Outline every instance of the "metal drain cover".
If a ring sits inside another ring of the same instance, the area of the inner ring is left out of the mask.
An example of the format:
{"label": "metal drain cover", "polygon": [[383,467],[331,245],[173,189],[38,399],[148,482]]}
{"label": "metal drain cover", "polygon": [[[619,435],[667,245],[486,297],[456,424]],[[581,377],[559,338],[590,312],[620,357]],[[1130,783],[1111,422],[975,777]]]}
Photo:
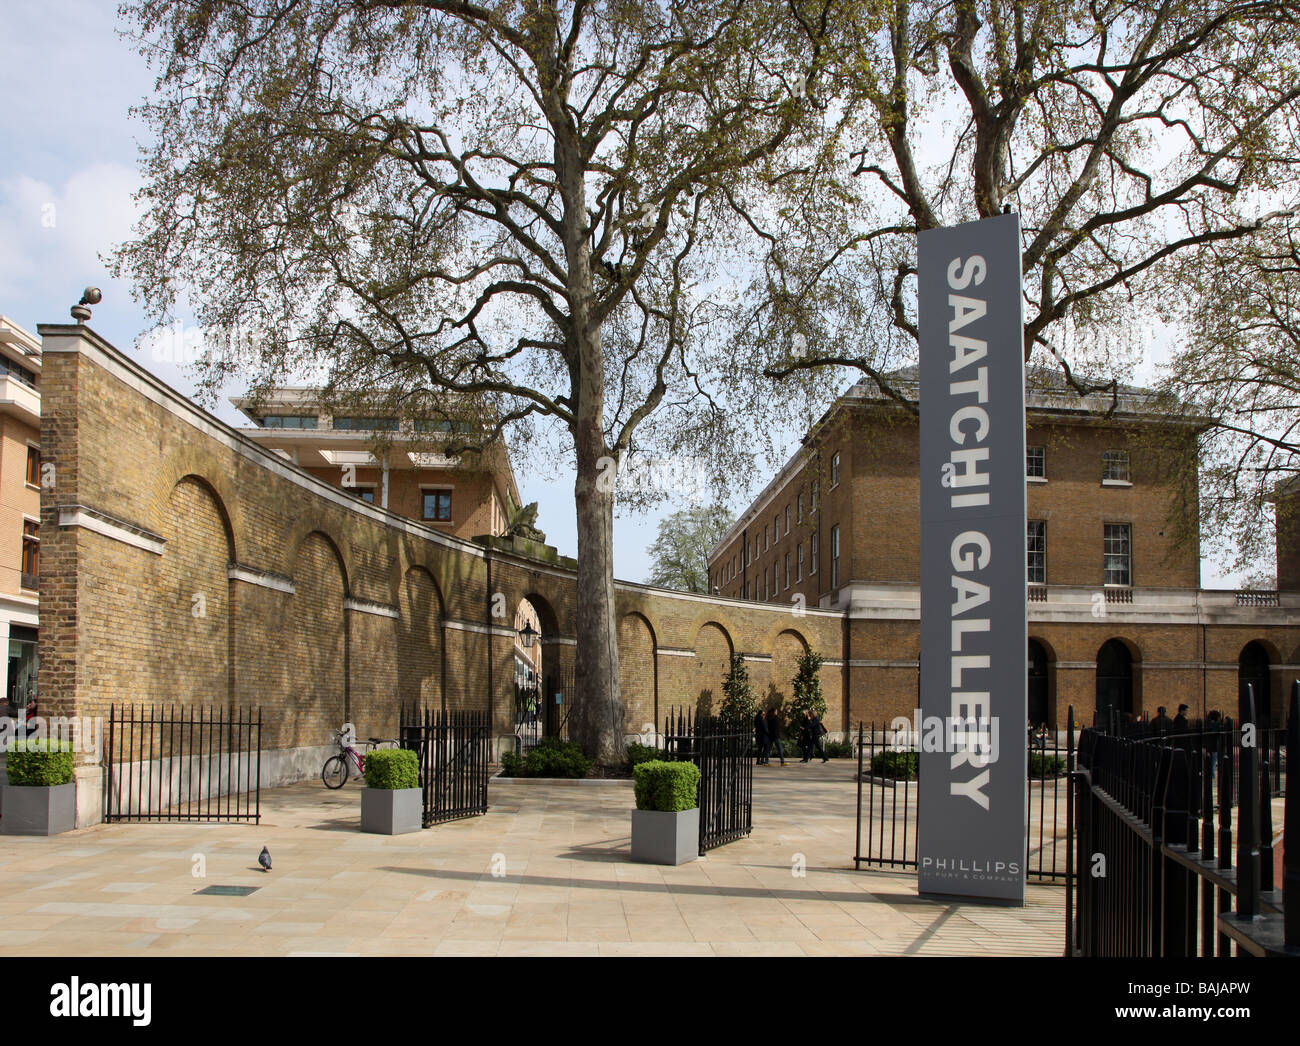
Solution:
{"label": "metal drain cover", "polygon": [[197,894],[204,895],[233,896],[247,896],[261,888],[257,886],[219,885],[212,885],[196,891]]}

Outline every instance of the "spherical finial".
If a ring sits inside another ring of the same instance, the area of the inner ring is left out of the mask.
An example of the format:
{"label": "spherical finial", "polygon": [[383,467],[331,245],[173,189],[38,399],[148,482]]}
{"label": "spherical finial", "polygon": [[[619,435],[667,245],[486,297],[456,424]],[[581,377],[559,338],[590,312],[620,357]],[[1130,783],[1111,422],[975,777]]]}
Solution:
{"label": "spherical finial", "polygon": [[95,287],[86,287],[81,299],[70,311],[72,317],[82,324],[86,323],[91,317],[91,310],[87,306],[99,304],[102,299],[101,291]]}

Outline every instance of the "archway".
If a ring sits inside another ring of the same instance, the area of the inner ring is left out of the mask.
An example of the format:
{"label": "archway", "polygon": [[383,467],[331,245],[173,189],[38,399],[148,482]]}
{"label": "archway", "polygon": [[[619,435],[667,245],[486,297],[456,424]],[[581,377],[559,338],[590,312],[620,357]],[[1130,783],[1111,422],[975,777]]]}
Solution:
{"label": "archway", "polygon": [[514,615],[514,666],[516,735],[520,737],[522,749],[529,747],[543,737],[566,737],[573,700],[573,665],[572,650],[564,651],[564,644],[573,642],[559,635],[557,615],[546,598],[534,592],[529,592],[521,598]]}
{"label": "archway", "polygon": [[1118,639],[1110,639],[1098,650],[1096,665],[1096,699],[1097,721],[1099,725],[1105,725],[1112,714],[1117,714],[1122,722],[1131,717],[1134,710],[1134,681],[1133,656],[1126,643]]}
{"label": "archway", "polygon": [[1238,692],[1239,700],[1245,695],[1248,685],[1253,689],[1257,725],[1262,729],[1268,729],[1271,725],[1271,663],[1268,651],[1259,641],[1251,641],[1241,651],[1238,661]]}
{"label": "archway", "polygon": [[1051,708],[1051,675],[1052,659],[1046,647],[1038,640],[1030,638],[1027,646],[1028,678],[1027,693],[1028,723],[1033,727],[1052,723]]}

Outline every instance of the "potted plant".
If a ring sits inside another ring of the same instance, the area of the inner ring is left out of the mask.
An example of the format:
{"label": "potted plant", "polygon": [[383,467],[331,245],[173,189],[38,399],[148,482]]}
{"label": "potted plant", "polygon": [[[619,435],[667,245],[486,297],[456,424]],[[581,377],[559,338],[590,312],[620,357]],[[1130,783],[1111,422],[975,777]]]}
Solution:
{"label": "potted plant", "polygon": [[362,791],[361,826],[363,832],[394,835],[417,831],[423,827],[421,792],[418,779],[418,761],[415,751],[401,749],[375,749],[366,755],[364,762],[365,787]]}
{"label": "potted plant", "polygon": [[72,744],[66,741],[48,740],[16,740],[8,753],[6,766],[8,781],[1,804],[0,834],[19,835],[55,835],[75,828],[76,800]]}
{"label": "potted plant", "polygon": [[651,760],[635,766],[633,770],[636,808],[632,813],[631,858],[635,862],[678,865],[697,858],[699,851],[699,811],[697,797],[701,773],[694,763]]}

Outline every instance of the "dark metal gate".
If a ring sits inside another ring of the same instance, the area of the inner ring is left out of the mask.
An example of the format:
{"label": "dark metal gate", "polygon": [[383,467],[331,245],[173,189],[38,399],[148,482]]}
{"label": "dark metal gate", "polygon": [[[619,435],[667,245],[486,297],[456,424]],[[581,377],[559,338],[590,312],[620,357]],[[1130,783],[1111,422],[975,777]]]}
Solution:
{"label": "dark metal gate", "polygon": [[186,706],[111,706],[105,726],[104,769],[104,822],[172,821],[187,822],[256,822],[260,821],[261,710]]}
{"label": "dark metal gate", "polygon": [[401,727],[401,746],[417,752],[423,801],[423,827],[454,819],[484,814],[488,808],[487,799],[490,752],[490,721],[488,713],[479,711],[434,711],[417,709],[408,714],[404,709]]}
{"label": "dark metal gate", "polygon": [[690,710],[674,709],[665,719],[665,749],[671,759],[695,762],[701,773],[698,796],[700,815],[699,854],[747,836],[752,832],[753,762],[753,730],[748,723],[735,722],[718,717],[695,717]]}
{"label": "dark metal gate", "polygon": [[[858,774],[855,867],[917,868],[917,854],[919,738],[878,725],[860,723],[857,738]],[[1031,730],[1026,734],[1028,811],[1025,853],[1027,881],[1059,884],[1070,878],[1068,809],[1070,769],[1074,760],[1073,731],[1068,731],[1064,742],[1052,732]],[[1073,722],[1073,708],[1067,713]]]}

